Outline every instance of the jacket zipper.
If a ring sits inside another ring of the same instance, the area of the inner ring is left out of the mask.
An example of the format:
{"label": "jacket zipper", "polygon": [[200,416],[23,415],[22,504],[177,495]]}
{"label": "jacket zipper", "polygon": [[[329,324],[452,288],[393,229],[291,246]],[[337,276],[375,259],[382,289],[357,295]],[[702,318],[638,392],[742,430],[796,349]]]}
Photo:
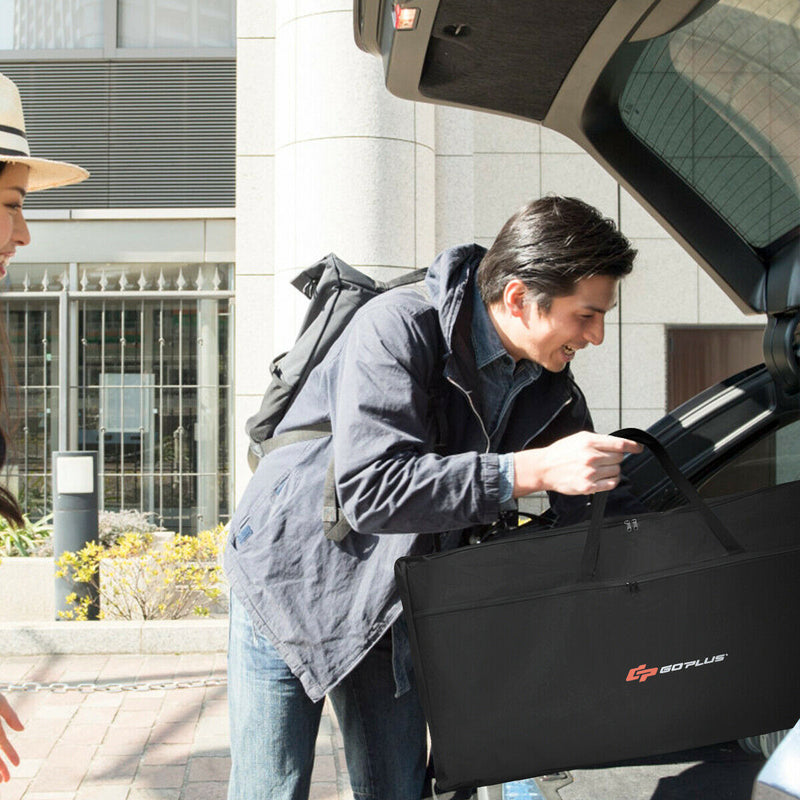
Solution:
{"label": "jacket zipper", "polygon": [[491,442],[484,423],[480,415],[477,411],[471,398],[470,394],[453,379],[448,376],[447,377],[448,382],[454,386],[464,395],[468,402],[470,407],[478,421],[486,441],[486,450],[484,451],[487,455],[490,452]]}
{"label": "jacket zipper", "polygon": [[[470,407],[479,423],[486,442],[486,448],[485,453],[490,453],[491,442],[483,420],[477,410],[473,402],[469,393],[459,384],[455,380],[448,376],[447,380],[461,392],[467,400]],[[566,407],[572,403],[573,398],[569,396],[565,400],[528,440],[524,444],[521,449],[525,449]]]}
{"label": "jacket zipper", "polygon": [[537,436],[544,431],[551,422],[568,406],[572,403],[573,399],[570,395],[554,412],[542,426],[526,441],[521,449],[526,449]]}

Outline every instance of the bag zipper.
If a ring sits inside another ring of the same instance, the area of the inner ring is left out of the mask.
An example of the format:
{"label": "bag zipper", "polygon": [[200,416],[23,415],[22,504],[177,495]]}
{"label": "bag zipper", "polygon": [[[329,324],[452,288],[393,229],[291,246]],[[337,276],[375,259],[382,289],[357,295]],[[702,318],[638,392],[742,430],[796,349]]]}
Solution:
{"label": "bag zipper", "polygon": [[800,552],[800,543],[792,546],[764,552],[715,557],[696,565],[675,567],[663,571],[643,573],[633,577],[599,582],[591,581],[572,583],[566,586],[532,592],[512,597],[478,602],[472,601],[413,613],[416,618],[435,616],[469,610],[515,604],[541,598],[599,590],[616,589],[626,589],[631,593],[640,593],[646,589],[647,584],[678,575],[695,574],[738,565],[745,562],[754,562],[780,555]]}

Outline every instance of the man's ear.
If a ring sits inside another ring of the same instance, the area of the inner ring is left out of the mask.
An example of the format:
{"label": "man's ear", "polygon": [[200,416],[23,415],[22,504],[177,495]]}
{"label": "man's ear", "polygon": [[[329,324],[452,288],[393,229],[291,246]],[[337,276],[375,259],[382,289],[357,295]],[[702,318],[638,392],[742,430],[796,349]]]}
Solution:
{"label": "man's ear", "polygon": [[519,279],[511,279],[505,286],[503,293],[503,302],[507,313],[515,317],[522,317],[524,309],[527,303],[527,289],[524,283]]}

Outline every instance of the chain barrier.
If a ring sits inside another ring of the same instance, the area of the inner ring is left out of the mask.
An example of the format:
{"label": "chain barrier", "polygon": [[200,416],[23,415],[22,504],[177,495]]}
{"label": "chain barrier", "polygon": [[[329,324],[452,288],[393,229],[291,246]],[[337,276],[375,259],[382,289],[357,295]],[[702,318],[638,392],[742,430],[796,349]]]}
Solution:
{"label": "chain barrier", "polygon": [[141,692],[148,691],[214,687],[227,685],[227,678],[209,678],[203,679],[180,681],[164,681],[113,683],[106,684],[86,683],[70,684],[59,682],[44,684],[36,682],[10,683],[0,684],[0,693],[13,692],[33,693],[48,692],[59,694],[70,692],[75,692],[87,694],[97,692],[117,693],[122,692]]}

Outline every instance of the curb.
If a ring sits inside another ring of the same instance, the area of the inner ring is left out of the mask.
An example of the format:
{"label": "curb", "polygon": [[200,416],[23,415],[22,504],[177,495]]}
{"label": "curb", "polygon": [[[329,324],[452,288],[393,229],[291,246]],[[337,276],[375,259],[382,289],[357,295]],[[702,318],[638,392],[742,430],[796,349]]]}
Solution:
{"label": "curb", "polygon": [[0,623],[0,640],[4,657],[13,656],[76,654],[159,654],[221,652],[227,651],[228,629],[228,618],[220,618],[192,620],[53,622]]}

